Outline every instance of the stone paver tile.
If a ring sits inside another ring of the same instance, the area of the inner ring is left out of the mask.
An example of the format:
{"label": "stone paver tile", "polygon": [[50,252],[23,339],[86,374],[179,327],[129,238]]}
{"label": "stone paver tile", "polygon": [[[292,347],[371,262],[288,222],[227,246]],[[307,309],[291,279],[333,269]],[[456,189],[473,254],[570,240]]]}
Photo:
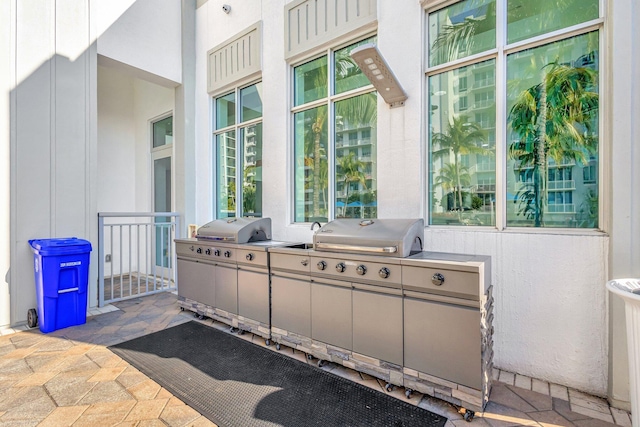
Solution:
{"label": "stone paver tile", "polygon": [[61,372],[73,372],[86,371],[92,375],[101,367],[94,362],[85,354],[83,355],[79,355],[64,357],[62,363],[54,367],[54,370],[57,370]]}
{"label": "stone paver tile", "polygon": [[10,341],[18,348],[25,348],[30,347],[36,344],[46,337],[39,332],[27,333],[17,333],[18,328],[14,328],[15,331],[16,329],[16,333],[10,337]]}
{"label": "stone paver tile", "polygon": [[480,414],[476,413],[476,417],[474,419],[474,423],[476,418],[482,418],[493,427],[527,426],[538,426],[537,422],[532,419],[525,413],[490,401],[487,405],[484,412]]}
{"label": "stone paver tile", "polygon": [[498,381],[509,385],[513,385],[515,381],[515,374],[510,372],[504,371],[501,370],[500,373]]}
{"label": "stone paver tile", "polygon": [[492,389],[490,396],[490,401],[506,407],[514,409],[523,412],[531,412],[536,410],[536,408],[528,403],[521,397],[515,393],[508,387],[503,384],[495,384]]}
{"label": "stone paver tile", "polygon": [[159,419],[154,419],[152,420],[144,420],[140,421],[137,425],[137,427],[165,427],[168,425]]}
{"label": "stone paver tile", "polygon": [[115,402],[102,402],[90,405],[85,411],[84,415],[92,415],[114,413],[123,413],[123,417],[127,415],[136,404],[135,400],[131,399],[131,400]]}
{"label": "stone paver tile", "polygon": [[106,349],[100,349],[98,350],[94,349],[86,353],[86,354],[90,359],[102,368],[115,367],[122,359],[110,351]]}
{"label": "stone paver tile", "polygon": [[128,392],[137,400],[150,400],[155,398],[162,387],[153,380],[149,379],[141,383],[135,385],[131,387],[127,388]]}
{"label": "stone paver tile", "polygon": [[92,350],[95,346],[94,344],[77,344],[65,351],[65,356],[80,355],[84,354]]}
{"label": "stone paver tile", "polygon": [[88,407],[87,405],[80,406],[58,407],[41,422],[38,427],[48,427],[71,426],[82,414]]}
{"label": "stone paver tile", "polygon": [[606,414],[610,414],[609,406],[607,402],[603,399],[583,393],[573,389],[569,389],[569,401],[572,407],[575,405],[590,409],[601,412]]}
{"label": "stone paver tile", "polygon": [[79,402],[81,404],[92,404],[102,402],[114,402],[131,400],[132,397],[121,385],[114,381],[107,382],[103,382],[95,383],[95,387],[90,390]]}
{"label": "stone paver tile", "polygon": [[24,359],[8,359],[4,360],[0,360],[0,379],[13,378],[17,375],[25,376],[26,375],[30,375],[33,371]]}
{"label": "stone paver tile", "polygon": [[57,375],[47,382],[44,386],[49,394],[54,400],[57,406],[71,406],[79,404],[77,403],[97,384],[86,382],[91,375],[77,375],[65,373]]}
{"label": "stone paver tile", "polygon": [[146,376],[136,369],[128,365],[123,372],[118,376],[116,380],[126,388],[129,388],[145,381],[148,379]]}
{"label": "stone paver tile", "polygon": [[186,405],[180,406],[166,406],[159,418],[171,426],[184,426],[200,417],[199,413],[190,407]]}
{"label": "stone paver tile", "polygon": [[185,405],[185,403],[177,397],[174,396],[170,398],[167,404],[167,407],[176,406],[180,406]]}
{"label": "stone paver tile", "polygon": [[547,411],[553,409],[553,405],[552,398],[546,395],[516,387],[512,387],[508,386],[509,389],[523,399],[530,405],[534,407],[538,411]]}
{"label": "stone paver tile", "polygon": [[621,410],[617,408],[611,407],[610,409],[614,419],[616,425],[618,425],[626,427],[631,427],[632,425],[629,413],[625,411]]}
{"label": "stone paver tile", "polygon": [[554,410],[567,419],[573,422],[573,421],[580,420],[588,418],[586,415],[577,413],[572,411],[571,410],[569,402],[565,400],[557,398],[553,398],[553,406]]}
{"label": "stone paver tile", "polygon": [[54,352],[35,352],[28,356],[24,358],[24,359],[34,372],[45,371],[56,371],[55,367],[57,367],[63,362],[64,358],[64,351],[56,351]]}
{"label": "stone paver tile", "polygon": [[6,408],[6,413],[2,418],[3,422],[10,420],[29,420],[36,419],[41,420],[50,414],[56,407],[56,406],[43,387],[29,387],[22,393],[18,399],[14,399],[10,407]]}
{"label": "stone paver tile", "polygon": [[120,367],[106,368],[102,368],[91,377],[87,382],[97,382],[114,381],[126,368],[121,366]]}
{"label": "stone paver tile", "polygon": [[109,426],[116,425],[121,422],[127,414],[122,412],[112,413],[94,414],[90,415],[85,412],[73,425],[73,427],[86,427]]}
{"label": "stone paver tile", "polygon": [[47,338],[41,341],[34,345],[38,352],[43,352],[62,351],[70,349],[74,344],[69,340],[65,338],[57,337],[47,336]]}
{"label": "stone paver tile", "polygon": [[139,425],[139,421],[124,421],[114,425],[114,427],[136,427]]}
{"label": "stone paver tile", "polygon": [[205,417],[201,416],[199,417],[193,421],[188,423],[187,426],[190,427],[217,427],[217,425],[212,422]]}
{"label": "stone paver tile", "polygon": [[569,400],[567,387],[560,385],[552,383],[549,384],[550,388],[550,394],[553,398],[557,398],[568,401]]}
{"label": "stone paver tile", "polygon": [[574,421],[574,424],[578,427],[615,427],[615,424],[610,423],[602,420],[591,418],[587,419]]}
{"label": "stone paver tile", "polygon": [[531,384],[532,382],[530,377],[518,374],[516,374],[514,384],[517,387],[528,390],[531,390]]}
{"label": "stone paver tile", "polygon": [[606,414],[600,411],[587,408],[575,405],[571,405],[571,411],[586,415],[589,417],[597,419],[613,424],[614,422],[613,417],[610,413]]}
{"label": "stone paver tile", "polygon": [[536,421],[543,427],[574,427],[575,425],[571,422],[554,411],[542,411],[538,412],[534,412],[527,414]]}
{"label": "stone paver tile", "polygon": [[23,359],[27,357],[29,355],[37,351],[38,350],[34,347],[27,347],[23,348],[18,348],[15,350],[4,355],[3,358],[8,359]]}
{"label": "stone paver tile", "polygon": [[129,413],[125,419],[125,421],[136,421],[152,419],[158,419],[160,415],[165,407],[169,399],[160,399],[158,400],[150,400],[138,401],[134,407]]}
{"label": "stone paver tile", "polygon": [[532,391],[546,395],[550,395],[549,387],[549,383],[545,381],[543,381],[536,379],[532,379]]}
{"label": "stone paver tile", "polygon": [[447,418],[451,421],[458,420],[464,421],[461,414],[457,410],[454,406],[443,400],[432,397],[424,394],[422,398],[417,406]]}
{"label": "stone paver tile", "polygon": [[38,372],[30,375],[14,385],[16,387],[41,386],[43,385],[56,375],[58,374],[54,372]]}
{"label": "stone paver tile", "polygon": [[[485,419],[476,417],[472,421],[472,427],[491,427],[491,423],[490,425]],[[457,419],[459,420],[450,420],[448,421],[456,427],[470,427],[470,423],[462,419]]]}
{"label": "stone paver tile", "polygon": [[164,388],[161,387],[160,391],[158,393],[155,398],[156,400],[159,399],[169,399],[174,396],[169,392],[169,391]]}

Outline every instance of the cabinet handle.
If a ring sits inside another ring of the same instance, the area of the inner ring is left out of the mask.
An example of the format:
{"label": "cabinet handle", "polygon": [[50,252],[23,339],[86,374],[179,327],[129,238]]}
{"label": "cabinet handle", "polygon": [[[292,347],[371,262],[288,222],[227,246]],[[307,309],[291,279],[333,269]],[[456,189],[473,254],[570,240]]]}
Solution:
{"label": "cabinet handle", "polygon": [[301,263],[303,266],[307,266],[308,264],[308,260],[304,259],[302,261],[301,259]]}
{"label": "cabinet handle", "polygon": [[434,273],[432,277],[432,283],[437,286],[441,286],[444,283],[445,279],[444,275],[440,273]]}

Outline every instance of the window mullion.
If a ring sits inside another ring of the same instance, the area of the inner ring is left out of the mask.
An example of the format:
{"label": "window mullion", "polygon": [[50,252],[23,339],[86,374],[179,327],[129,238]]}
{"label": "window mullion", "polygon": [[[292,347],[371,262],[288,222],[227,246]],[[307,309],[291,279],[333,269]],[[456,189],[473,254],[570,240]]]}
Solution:
{"label": "window mullion", "polygon": [[236,209],[236,217],[243,217],[243,208],[242,204],[243,198],[242,192],[243,188],[243,181],[242,183],[243,176],[242,165],[243,159],[244,145],[240,135],[240,130],[239,123],[241,119],[241,106],[240,88],[236,86],[235,93],[235,106],[236,110],[235,115],[236,118],[234,126],[236,142],[236,181],[235,185]]}
{"label": "window mullion", "polygon": [[496,137],[495,160],[495,204],[493,208],[496,216],[495,221],[495,227],[499,230],[503,230],[506,228],[507,206],[507,179],[506,172],[507,168],[506,161],[507,156],[506,105],[507,100],[506,85],[506,61],[504,47],[507,34],[507,12],[505,2],[499,1],[496,4],[496,20],[496,44],[497,48],[495,85],[496,115]]}
{"label": "window mullion", "polygon": [[328,188],[327,195],[327,210],[328,220],[335,219],[336,214],[335,209],[335,147],[335,102],[330,100],[335,92],[335,81],[334,76],[335,62],[334,53],[329,49],[327,52],[328,57],[327,66],[328,97],[327,102],[328,126],[327,131],[328,135],[327,152],[327,161],[328,167],[327,175],[328,177],[327,182]]}

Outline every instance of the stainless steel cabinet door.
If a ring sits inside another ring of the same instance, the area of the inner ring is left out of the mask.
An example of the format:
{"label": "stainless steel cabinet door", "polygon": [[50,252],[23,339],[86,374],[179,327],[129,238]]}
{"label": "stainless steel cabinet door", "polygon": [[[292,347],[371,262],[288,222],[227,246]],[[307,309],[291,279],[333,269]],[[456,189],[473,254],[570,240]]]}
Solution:
{"label": "stainless steel cabinet door", "polygon": [[381,294],[353,289],[353,351],[359,353],[399,365],[403,364],[403,309],[401,296]]}
{"label": "stainless steel cabinet door", "polygon": [[269,279],[268,274],[238,269],[238,315],[269,325]]}
{"label": "stainless steel cabinet door", "polygon": [[238,314],[237,283],[237,267],[229,267],[221,264],[217,264],[215,272],[216,294],[216,307],[234,314]]}
{"label": "stainless steel cabinet door", "polygon": [[351,350],[352,346],[352,301],[351,288],[327,285],[314,282],[311,285],[312,319],[312,339],[337,346],[346,349]]}
{"label": "stainless steel cabinet door", "polygon": [[272,326],[307,337],[311,337],[311,287],[309,279],[295,279],[276,276],[272,276],[271,280],[272,294]]}
{"label": "stainless steel cabinet door", "polygon": [[200,303],[215,307],[215,266],[198,262],[179,259],[177,260],[178,290],[178,295]]}
{"label": "stainless steel cabinet door", "polygon": [[409,368],[476,389],[481,389],[482,385],[481,377],[482,369],[480,319],[480,311],[477,309],[423,300],[404,298],[404,305],[405,320],[404,325],[404,365]]}

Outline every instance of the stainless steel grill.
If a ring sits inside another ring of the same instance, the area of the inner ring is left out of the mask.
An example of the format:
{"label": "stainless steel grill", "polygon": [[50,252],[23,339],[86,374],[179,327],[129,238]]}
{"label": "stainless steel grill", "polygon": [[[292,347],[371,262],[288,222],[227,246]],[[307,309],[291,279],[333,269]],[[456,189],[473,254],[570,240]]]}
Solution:
{"label": "stainless steel grill", "polygon": [[200,227],[197,231],[196,239],[201,240],[205,240],[220,241],[234,243],[242,243],[271,240],[271,218],[230,218],[214,220]]}
{"label": "stainless steel grill", "polygon": [[393,257],[405,257],[422,250],[424,223],[422,219],[339,219],[328,223],[319,229],[314,236],[314,249],[320,251],[331,251],[343,253],[370,254]]}

